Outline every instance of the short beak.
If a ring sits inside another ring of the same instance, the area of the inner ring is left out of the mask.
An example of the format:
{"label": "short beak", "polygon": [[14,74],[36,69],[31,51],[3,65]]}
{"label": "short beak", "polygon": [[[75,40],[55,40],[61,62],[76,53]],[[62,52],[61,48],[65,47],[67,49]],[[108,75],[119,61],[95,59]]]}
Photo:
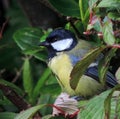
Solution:
{"label": "short beak", "polygon": [[50,44],[46,41],[42,41],[44,42],[40,42],[39,45],[40,46],[49,46]]}

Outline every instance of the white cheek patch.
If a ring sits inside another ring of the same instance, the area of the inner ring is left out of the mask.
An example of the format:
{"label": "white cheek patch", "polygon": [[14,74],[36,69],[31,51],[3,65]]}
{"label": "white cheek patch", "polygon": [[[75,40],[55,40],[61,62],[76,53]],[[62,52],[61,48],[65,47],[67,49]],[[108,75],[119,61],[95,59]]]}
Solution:
{"label": "white cheek patch", "polygon": [[51,43],[51,45],[55,50],[60,51],[67,49],[70,47],[73,41],[73,39],[72,38],[68,38],[66,39],[65,39]]}

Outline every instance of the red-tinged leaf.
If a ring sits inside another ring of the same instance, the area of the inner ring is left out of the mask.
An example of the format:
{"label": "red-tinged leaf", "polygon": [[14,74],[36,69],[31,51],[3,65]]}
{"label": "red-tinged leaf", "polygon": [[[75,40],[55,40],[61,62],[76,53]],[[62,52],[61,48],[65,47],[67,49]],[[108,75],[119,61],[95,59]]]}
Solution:
{"label": "red-tinged leaf", "polygon": [[106,47],[107,46],[101,46],[103,47],[99,47],[91,51],[84,56],[83,59],[78,62],[74,67],[71,73],[71,78],[70,82],[71,88],[75,90],[79,81],[81,77],[84,73],[86,69],[98,56]]}
{"label": "red-tinged leaf", "polygon": [[96,5],[96,3],[100,0],[89,0],[89,7],[91,11]]}
{"label": "red-tinged leaf", "polygon": [[120,45],[119,44],[115,44],[110,47],[116,48],[120,48]]}
{"label": "red-tinged leaf", "polygon": [[113,31],[113,25],[110,19],[106,18],[108,20],[106,21],[105,22],[102,29],[104,42],[108,45],[113,45],[115,43],[115,39]]}
{"label": "red-tinged leaf", "polygon": [[66,93],[61,93],[57,98],[54,103],[54,105],[52,104],[53,105],[49,105],[53,107],[53,115],[60,115],[61,114],[65,116],[71,117],[71,118],[76,116],[77,115],[79,111],[78,107],[78,103],[76,99],[69,97],[71,96]]}
{"label": "red-tinged leaf", "polygon": [[87,27],[87,30],[95,29],[96,31],[101,32],[102,28],[101,25],[101,21],[99,17],[95,15],[93,16],[92,16],[90,20],[91,20]]}

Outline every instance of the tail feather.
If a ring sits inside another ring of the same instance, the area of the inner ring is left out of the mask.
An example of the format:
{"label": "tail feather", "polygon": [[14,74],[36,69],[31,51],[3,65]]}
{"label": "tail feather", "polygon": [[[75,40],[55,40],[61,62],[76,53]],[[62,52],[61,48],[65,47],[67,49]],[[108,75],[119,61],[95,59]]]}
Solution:
{"label": "tail feather", "polygon": [[[96,66],[92,67],[90,67],[86,70],[85,75],[92,77],[99,82],[100,82],[98,72],[98,67]],[[108,71],[106,75],[106,85],[111,88],[112,88],[119,83],[117,81],[116,79],[113,75],[113,74]]]}

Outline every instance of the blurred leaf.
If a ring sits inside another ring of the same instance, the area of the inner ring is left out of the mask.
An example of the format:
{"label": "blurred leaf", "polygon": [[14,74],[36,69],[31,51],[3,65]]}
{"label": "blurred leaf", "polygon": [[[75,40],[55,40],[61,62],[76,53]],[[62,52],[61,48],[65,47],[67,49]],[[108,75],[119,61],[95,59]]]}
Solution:
{"label": "blurred leaf", "polygon": [[96,31],[101,32],[102,30],[101,24],[99,20],[97,21],[96,22],[93,26],[93,27]]}
{"label": "blurred leaf", "polygon": [[23,91],[17,86],[13,83],[11,82],[5,81],[7,80],[0,79],[0,84],[3,84],[12,88],[18,93],[21,95],[23,95]]}
{"label": "blurred leaf", "polygon": [[18,30],[15,32],[13,37],[18,46],[22,49],[24,53],[29,54],[33,54],[39,51],[41,51],[41,48],[38,46],[40,41],[40,37],[44,34],[43,33],[41,29],[33,28],[24,28],[19,30]]}
{"label": "blurred leaf", "polygon": [[103,57],[99,64],[99,69],[98,70],[99,72],[100,82],[104,85],[106,81],[106,74],[108,70],[110,61],[111,59],[115,54],[115,51],[118,49],[111,49],[104,57],[104,59]]}
{"label": "blurred leaf", "polygon": [[109,12],[108,15],[109,18],[113,20],[120,20],[120,13]]}
{"label": "blurred leaf", "polygon": [[29,60],[30,59],[26,58],[23,65],[23,85],[26,93],[28,94],[29,98],[31,98],[33,94],[32,95],[33,86],[33,82],[31,69]]}
{"label": "blurred leaf", "polygon": [[94,29],[99,32],[102,32],[101,20],[98,16],[94,15],[91,19],[91,23],[89,25],[88,23],[87,30],[91,30]]}
{"label": "blurred leaf", "polygon": [[53,115],[47,115],[43,117],[41,118],[43,119],[52,119]]}
{"label": "blurred leaf", "polygon": [[71,73],[71,77],[70,84],[72,89],[76,89],[78,83],[81,77],[84,73],[86,69],[90,64],[91,63],[95,60],[98,56],[106,47],[104,45],[103,47],[99,47],[95,49],[92,50],[83,57],[74,67]]}
{"label": "blurred leaf", "polygon": [[[84,30],[84,25],[83,27],[82,21],[81,23],[78,19],[74,24],[77,29],[79,29],[79,33],[82,34],[83,34]],[[72,24],[68,22],[65,27],[65,29],[67,29],[71,31],[75,34],[77,35],[75,29],[70,25]]]}
{"label": "blurred leaf", "polygon": [[104,119],[105,115],[105,112],[104,103],[106,99],[111,92],[111,90],[107,90],[109,91],[106,91],[97,96],[93,98],[89,101],[88,102],[85,106],[85,107],[80,109],[79,118],[80,119]]}
{"label": "blurred leaf", "polygon": [[87,9],[84,16],[84,20],[83,18],[85,28],[85,30],[89,22],[89,16],[90,14],[89,9]]}
{"label": "blurred leaf", "polygon": [[67,119],[62,115],[58,115],[60,116],[55,116],[50,119]]}
{"label": "blurred leaf", "polygon": [[[16,30],[21,28],[26,27],[29,25],[28,19],[25,16],[22,10],[21,11],[19,4],[18,6],[18,1],[14,0],[11,0],[9,5],[8,6],[7,10],[6,7],[3,7],[4,11],[3,15],[5,15],[5,19],[3,20],[7,19],[6,20],[8,19],[8,23],[9,24],[5,25],[5,28],[3,32],[3,36],[2,40],[0,40],[0,69],[2,69],[2,68],[6,70],[8,75],[8,72],[12,74],[14,73],[14,69],[19,69],[21,66],[22,62],[21,58],[21,54],[19,50],[19,49],[16,44],[13,40],[13,34]],[[4,0],[2,3],[0,3],[1,7],[3,2],[4,4]],[[1,16],[2,14],[2,10],[0,14],[1,17],[3,16]],[[0,25],[1,23],[1,18],[0,19]],[[8,76],[7,74],[5,78]]]}
{"label": "blurred leaf", "polygon": [[89,8],[88,4],[88,0],[79,0],[80,13],[82,22],[83,22],[84,26],[87,26],[87,22],[89,21],[89,11],[88,6]]}
{"label": "blurred leaf", "polygon": [[[117,104],[117,103],[116,99],[112,98],[114,99],[111,99],[111,105],[110,109],[111,107],[110,112],[110,119],[112,119],[116,118],[115,114],[116,116],[116,112],[117,108],[116,110]],[[119,119],[119,118],[118,117],[118,119]]]}
{"label": "blurred leaf", "polygon": [[52,72],[51,74],[47,80],[46,83],[46,85],[58,83],[57,78],[56,80],[55,74],[54,76]]}
{"label": "blurred leaf", "polygon": [[53,6],[53,7],[59,11],[61,13],[66,16],[79,17],[80,17],[79,5],[78,4],[75,0],[49,0],[49,1]]}
{"label": "blurred leaf", "polygon": [[0,99],[0,105],[3,105],[1,106],[10,104],[7,100],[3,99]]}
{"label": "blurred leaf", "polygon": [[[8,98],[3,95],[5,94],[2,94],[2,97],[0,94],[0,103],[1,109],[2,107],[5,111],[3,112],[7,111],[8,112],[14,112],[18,111],[18,109]],[[1,90],[0,89],[0,91],[1,91]],[[0,119],[1,119],[1,118],[0,117]]]}
{"label": "blurred leaf", "polygon": [[113,45],[115,42],[115,38],[113,32],[113,25],[110,19],[106,18],[105,17],[106,20],[104,24],[102,29],[103,35],[104,40],[106,44],[111,45]]}
{"label": "blurred leaf", "polygon": [[[42,104],[53,104],[55,100],[56,96],[51,96],[50,92],[49,94],[42,94],[40,97],[39,102]],[[52,108],[49,106],[44,106],[46,107],[42,108],[42,110],[39,111],[44,115],[47,115],[52,113]]]}
{"label": "blurred leaf", "polygon": [[41,94],[46,94],[50,93],[52,95],[59,94],[61,92],[61,88],[59,84],[57,83],[58,84],[53,84],[45,85],[45,86],[41,88]]}
{"label": "blurred leaf", "polygon": [[100,0],[89,0],[89,7],[91,11],[96,5],[96,3]]}
{"label": "blurred leaf", "polygon": [[[115,95],[114,92],[118,90],[120,90],[120,87],[120,85],[116,85],[118,86],[115,86],[106,99],[104,103],[105,105],[104,104],[105,109],[105,113],[108,119],[110,118],[111,106],[111,101],[115,102],[114,101],[117,103],[118,103],[117,100],[119,96],[120,96],[120,91],[119,91],[118,95],[117,92]],[[117,114],[115,114],[114,117],[115,118],[117,117],[115,115],[118,115],[118,112],[113,112]],[[111,100],[113,95],[114,95],[114,98],[113,96],[114,100]],[[113,106],[116,107],[116,105]],[[116,110],[116,109],[115,108],[115,110]]]}
{"label": "blurred leaf", "polygon": [[48,36],[48,35],[54,30],[50,28],[48,29],[45,31],[44,30],[44,34],[40,39],[41,42],[45,41]]}
{"label": "blurred leaf", "polygon": [[98,7],[110,7],[119,8],[120,6],[120,0],[102,0],[98,5]]}
{"label": "blurred leaf", "polygon": [[[46,80],[49,76],[51,74],[51,70],[48,68],[47,68],[42,75],[38,81],[34,89],[33,94],[33,96],[36,100],[37,96],[40,96],[38,95],[42,93],[41,90],[42,86],[44,88]],[[49,90],[48,91],[49,93]]]}
{"label": "blurred leaf", "polygon": [[0,119],[15,119],[13,118],[17,115],[15,113],[9,112],[0,112]]}
{"label": "blurred leaf", "polygon": [[[115,111],[117,114],[118,119],[120,119],[120,95],[119,97],[116,104],[116,110]],[[116,115],[115,113],[114,116]]]}
{"label": "blurred leaf", "polygon": [[37,111],[45,106],[44,104],[36,106],[35,106],[28,109],[24,111],[23,110],[20,114],[16,114],[18,115],[13,119],[28,119],[32,118],[32,117]]}
{"label": "blurred leaf", "polygon": [[43,50],[45,51],[35,53],[35,54],[32,55],[39,60],[44,61],[42,62],[46,62],[48,59],[48,55],[46,50]]}
{"label": "blurred leaf", "polygon": [[120,67],[119,67],[116,72],[115,75],[117,80],[120,81]]}

